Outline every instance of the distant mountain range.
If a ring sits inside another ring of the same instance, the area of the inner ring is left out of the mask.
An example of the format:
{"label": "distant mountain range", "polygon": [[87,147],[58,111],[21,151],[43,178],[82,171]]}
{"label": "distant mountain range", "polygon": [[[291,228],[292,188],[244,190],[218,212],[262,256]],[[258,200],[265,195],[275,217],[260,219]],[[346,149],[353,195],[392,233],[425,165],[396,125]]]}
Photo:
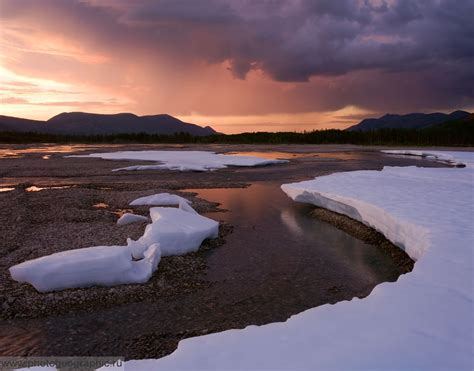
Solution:
{"label": "distant mountain range", "polygon": [[178,133],[188,133],[195,136],[204,136],[216,134],[216,131],[209,126],[203,127],[193,124],[184,122],[176,118],[166,114],[153,115],[149,116],[138,116],[131,113],[107,114],[97,114],[81,112],[72,112],[68,113],[62,113],[53,117],[46,121],[42,121],[25,119],[0,115],[0,131],[29,132],[69,135],[102,135],[124,133],[171,134]]}
{"label": "distant mountain range", "polygon": [[[186,133],[196,136],[205,136],[219,134],[209,126],[203,127],[185,122],[166,114],[140,116],[130,113],[108,114],[97,114],[81,112],[71,112],[58,114],[46,121],[32,120],[0,115],[0,132],[31,132],[62,135],[102,135],[139,133],[168,135],[178,133]],[[387,114],[379,118],[364,119],[358,124],[344,130],[348,131],[368,131],[387,128],[418,129],[441,128],[445,130],[458,129],[467,125],[472,126],[474,114],[463,111],[455,111],[449,114],[439,113],[424,114],[420,113],[414,113],[403,115]]]}
{"label": "distant mountain range", "polygon": [[461,111],[455,111],[449,114],[439,113],[432,113],[428,114],[420,113],[414,113],[403,115],[387,114],[379,118],[374,118],[364,119],[359,123],[346,129],[348,131],[367,131],[386,128],[418,129],[431,128],[446,122],[465,119],[471,115],[469,112]]}

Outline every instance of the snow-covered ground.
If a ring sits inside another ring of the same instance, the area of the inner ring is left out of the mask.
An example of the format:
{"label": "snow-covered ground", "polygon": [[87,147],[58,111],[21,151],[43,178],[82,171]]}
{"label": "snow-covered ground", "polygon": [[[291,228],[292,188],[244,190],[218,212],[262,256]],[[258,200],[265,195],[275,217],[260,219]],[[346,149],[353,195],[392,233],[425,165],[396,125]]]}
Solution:
{"label": "snow-covered ground", "polygon": [[[152,224],[148,224],[142,237],[135,241],[128,239],[127,246],[97,246],[60,252],[24,262],[14,266],[9,269],[12,278],[17,281],[31,283],[39,292],[56,291],[68,288],[85,287],[96,285],[109,286],[130,283],[143,283],[148,281],[156,269],[162,256],[179,255],[198,250],[204,239],[217,237],[219,223],[213,220],[200,215],[183,198],[178,208],[162,207],[151,208],[150,213]],[[146,217],[130,214],[124,219],[134,219],[138,218],[142,221],[147,220]],[[127,224],[122,220],[121,224]]]}
{"label": "snow-covered ground", "polygon": [[65,157],[89,157],[113,160],[131,160],[152,161],[157,163],[152,165],[140,165],[116,169],[113,171],[128,170],[148,170],[165,169],[185,171],[206,171],[224,168],[231,166],[249,167],[283,163],[289,162],[287,160],[265,159],[249,156],[232,155],[218,154],[214,152],[204,151],[124,151],[120,152],[100,153],[94,153],[86,155],[74,155]]}
{"label": "snow-covered ground", "polygon": [[293,316],[285,322],[234,330],[182,340],[174,353],[162,359],[129,361],[125,365],[130,370],[171,369],[262,369],[351,370],[412,369],[473,370],[473,315],[474,183],[474,153],[449,153],[465,164],[467,168],[444,168],[388,167],[380,171],[358,171],[334,174],[303,182],[283,185],[282,189],[296,201],[312,203],[347,215],[377,229],[417,261],[411,273],[401,276],[397,282],[379,284],[368,297],[314,308]]}
{"label": "snow-covered ground", "polygon": [[466,166],[468,162],[472,162],[472,156],[471,152],[456,152],[450,151],[416,150],[382,150],[381,152],[388,154],[401,155],[414,156],[418,156],[444,163],[456,166]]}

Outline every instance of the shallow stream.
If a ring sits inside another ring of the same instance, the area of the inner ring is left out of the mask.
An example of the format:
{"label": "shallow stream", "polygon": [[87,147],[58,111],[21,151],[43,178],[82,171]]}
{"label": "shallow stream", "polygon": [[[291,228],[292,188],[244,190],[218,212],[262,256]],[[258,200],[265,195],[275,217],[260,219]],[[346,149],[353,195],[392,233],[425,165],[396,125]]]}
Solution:
{"label": "shallow stream", "polygon": [[207,213],[206,216],[231,224],[234,231],[227,236],[225,245],[206,252],[205,258],[208,268],[203,277],[209,284],[195,292],[153,298],[149,300],[90,312],[78,312],[43,318],[13,321],[2,324],[0,331],[3,335],[0,341],[0,355],[87,355],[124,356],[128,358],[160,357],[172,351],[180,339],[192,336],[255,324],[283,321],[292,315],[316,306],[368,295],[374,286],[381,282],[396,280],[401,272],[388,253],[374,246],[368,245],[333,227],[310,216],[311,206],[294,202],[281,191],[278,183],[260,182],[244,188],[194,189],[188,190],[207,200],[220,203],[220,208],[228,211]]}

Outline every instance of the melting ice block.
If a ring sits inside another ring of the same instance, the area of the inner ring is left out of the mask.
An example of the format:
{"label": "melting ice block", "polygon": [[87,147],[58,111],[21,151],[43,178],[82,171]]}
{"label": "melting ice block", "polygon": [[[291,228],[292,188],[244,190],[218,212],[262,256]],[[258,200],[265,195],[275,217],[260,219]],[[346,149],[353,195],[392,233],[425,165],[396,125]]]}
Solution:
{"label": "melting ice block", "polygon": [[147,222],[148,218],[144,216],[128,213],[124,213],[117,221],[117,225],[122,226],[120,225],[125,225],[133,223],[143,222]]}
{"label": "melting ice block", "polygon": [[208,238],[214,238],[218,237],[218,231],[219,223],[213,220],[197,214],[187,203],[181,203],[180,208],[162,207],[155,207],[150,209],[150,215],[152,220],[152,224],[147,225],[144,235],[136,241],[128,240],[129,245],[135,258],[140,258],[148,245],[158,243],[161,247],[162,256],[181,255],[191,252],[197,251],[204,240]]}
{"label": "melting ice block", "polygon": [[[188,204],[187,200],[183,199],[179,201],[179,208],[163,207],[152,208],[150,212],[152,223],[146,227],[144,235],[137,241],[127,239],[127,246],[98,246],[73,250],[57,253],[32,260],[13,266],[9,270],[13,279],[19,282],[27,282],[33,285],[39,292],[56,291],[70,288],[85,287],[97,285],[106,286],[135,283],[143,283],[149,280],[157,267],[162,255],[179,255],[198,250],[203,240],[207,238],[214,238],[218,236],[218,222],[200,215]],[[131,214],[126,214],[118,221],[125,225],[124,220],[131,219],[143,221],[148,219],[142,216]]]}
{"label": "melting ice block", "polygon": [[131,202],[130,205],[135,206],[143,205],[162,206],[178,206],[182,202],[187,203],[191,203],[190,201],[180,196],[167,193],[161,193],[152,195],[138,198]]}
{"label": "melting ice block", "polygon": [[96,285],[107,286],[134,283],[142,283],[148,281],[151,276],[156,269],[161,257],[160,247],[156,244],[152,244],[145,249],[142,260],[133,261],[130,248],[126,246],[98,246],[78,249],[61,252],[24,262],[14,266],[9,269],[12,278],[17,281],[31,283],[39,292],[56,291],[70,288],[87,287]]}

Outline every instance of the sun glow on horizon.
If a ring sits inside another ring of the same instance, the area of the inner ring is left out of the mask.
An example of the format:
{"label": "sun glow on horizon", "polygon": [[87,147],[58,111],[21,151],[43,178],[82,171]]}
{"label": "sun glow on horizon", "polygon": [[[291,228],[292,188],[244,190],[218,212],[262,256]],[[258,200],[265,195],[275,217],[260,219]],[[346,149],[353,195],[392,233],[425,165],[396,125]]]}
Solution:
{"label": "sun glow on horizon", "polygon": [[288,113],[278,113],[258,115],[213,116],[201,115],[197,113],[189,115],[179,115],[176,117],[183,121],[193,123],[202,126],[212,126],[216,131],[231,134],[246,132],[269,131],[307,131],[336,128],[337,129],[343,129],[351,125],[372,114],[373,112],[353,106],[348,106],[338,110],[329,112],[310,112]]}
{"label": "sun glow on horizon", "polygon": [[95,90],[87,86],[78,86],[71,84],[48,79],[32,77],[17,74],[5,68],[0,63],[0,114],[31,119],[46,120],[59,113],[65,111],[96,111],[99,113],[114,113],[118,111],[124,110],[133,102],[126,98],[117,99],[116,97]]}

